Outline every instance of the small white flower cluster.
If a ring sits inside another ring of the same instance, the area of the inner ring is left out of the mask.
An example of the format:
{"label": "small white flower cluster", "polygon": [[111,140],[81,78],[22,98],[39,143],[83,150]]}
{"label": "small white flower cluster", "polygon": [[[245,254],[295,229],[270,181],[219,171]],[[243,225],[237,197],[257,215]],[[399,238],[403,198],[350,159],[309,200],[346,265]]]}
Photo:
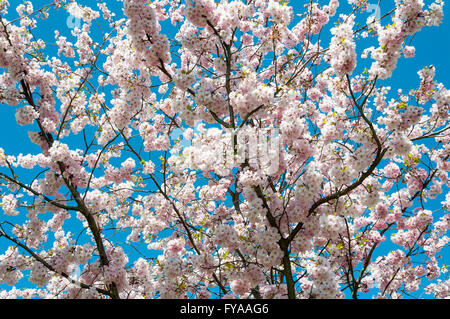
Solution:
{"label": "small white flower cluster", "polygon": [[124,13],[129,17],[129,32],[131,36],[133,45],[136,50],[143,53],[150,67],[160,64],[160,60],[164,63],[170,62],[169,46],[169,42],[166,36],[158,33],[162,29],[157,20],[158,19],[157,14],[152,6],[147,5],[147,1],[143,0],[126,0],[124,3]]}
{"label": "small white flower cluster", "polygon": [[293,17],[292,7],[284,5],[283,5],[278,1],[270,0],[267,5],[266,9],[265,10],[265,14],[271,16],[273,20],[276,24],[287,25],[290,23]]}
{"label": "small white flower cluster", "polygon": [[42,287],[48,283],[51,278],[51,274],[49,270],[40,262],[38,261],[34,261],[31,266],[30,269],[29,281],[39,286],[40,287]]}
{"label": "small white flower cluster", "polygon": [[13,194],[6,194],[8,195],[3,195],[1,198],[1,208],[5,214],[10,216],[14,216],[19,214],[19,211],[17,210],[18,206],[18,201],[14,196]]}

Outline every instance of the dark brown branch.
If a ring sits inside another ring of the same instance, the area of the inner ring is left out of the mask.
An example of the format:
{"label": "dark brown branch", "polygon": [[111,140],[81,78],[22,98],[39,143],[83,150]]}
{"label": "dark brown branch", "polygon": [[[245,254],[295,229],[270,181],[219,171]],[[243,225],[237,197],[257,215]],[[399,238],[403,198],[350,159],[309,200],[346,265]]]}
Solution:
{"label": "dark brown branch", "polygon": [[95,287],[86,284],[73,279],[67,274],[63,272],[59,272],[42,258],[25,245],[16,239],[8,235],[2,230],[0,230],[0,237],[2,236],[13,242],[20,247],[29,253],[35,260],[39,262],[43,265],[49,270],[67,279],[71,283],[78,286],[83,289],[89,289],[93,288],[101,294],[113,297],[110,291]]}

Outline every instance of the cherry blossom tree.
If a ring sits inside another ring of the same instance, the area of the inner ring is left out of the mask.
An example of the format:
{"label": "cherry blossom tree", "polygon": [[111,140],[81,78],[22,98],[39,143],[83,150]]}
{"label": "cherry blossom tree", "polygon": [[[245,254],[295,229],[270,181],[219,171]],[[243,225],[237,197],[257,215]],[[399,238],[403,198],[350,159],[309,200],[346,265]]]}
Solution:
{"label": "cherry blossom tree", "polygon": [[[413,36],[423,28],[438,26],[443,18],[443,1],[397,0],[389,2],[390,10],[369,16],[367,0],[311,1],[294,9],[288,1],[264,0],[151,0],[97,1],[88,6],[85,1],[28,1],[0,0],[0,107],[15,108],[15,118],[1,118],[10,127],[28,132],[30,145],[19,145],[21,152],[13,155],[0,148],[0,283],[10,288],[0,291],[0,298],[359,298],[366,296],[390,299],[428,294],[435,298],[450,297],[450,284],[441,252],[449,244],[450,202],[448,172],[450,168],[449,119],[450,91],[435,80],[436,67],[424,66],[418,73],[415,88],[391,88],[390,80],[398,63],[415,55]],[[38,34],[51,15],[68,16],[77,22],[68,35],[61,26],[51,34]],[[30,288],[17,283],[26,280],[34,285]]]}

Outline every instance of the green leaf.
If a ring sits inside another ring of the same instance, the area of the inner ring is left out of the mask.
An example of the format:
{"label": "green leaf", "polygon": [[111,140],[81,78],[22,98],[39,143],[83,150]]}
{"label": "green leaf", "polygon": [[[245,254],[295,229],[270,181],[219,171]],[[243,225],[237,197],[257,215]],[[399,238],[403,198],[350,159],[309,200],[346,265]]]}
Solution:
{"label": "green leaf", "polygon": [[398,109],[402,109],[407,108],[407,106],[406,102],[402,101],[403,102],[400,102],[397,106]]}

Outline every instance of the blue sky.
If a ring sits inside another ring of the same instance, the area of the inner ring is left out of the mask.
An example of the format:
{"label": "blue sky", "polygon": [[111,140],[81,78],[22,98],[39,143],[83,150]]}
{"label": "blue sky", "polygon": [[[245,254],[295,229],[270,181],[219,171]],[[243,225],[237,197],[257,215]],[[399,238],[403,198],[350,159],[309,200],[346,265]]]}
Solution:
{"label": "blue sky", "polygon": [[[432,65],[436,66],[436,73],[435,80],[448,86],[450,70],[450,3],[444,6],[444,20],[439,27],[425,27],[422,31],[415,35],[411,43],[416,49],[415,57],[411,59],[399,58],[398,67],[394,72],[392,78],[382,83],[392,87],[394,92],[400,87],[406,92],[417,87],[419,83],[419,77],[417,73],[422,67]],[[27,131],[32,130],[31,126],[22,127],[17,124],[14,117],[16,106],[0,105],[0,117],[2,134],[0,134],[0,145],[7,154],[17,155],[21,153],[30,153],[35,154],[39,152],[39,147],[29,142]],[[34,32],[37,37],[42,37],[50,42],[54,42],[54,32],[56,28],[63,35],[71,39],[70,31],[75,21],[69,17],[68,13],[60,10],[55,13],[52,9],[50,18],[44,21],[38,20],[39,28]],[[122,1],[107,1],[109,7],[115,11],[120,18]],[[178,30],[166,21],[163,25],[163,32],[170,36],[174,35]],[[381,16],[393,7],[393,1],[381,1]],[[291,1],[295,13],[302,11],[303,1]],[[11,7],[10,13],[6,18],[17,15],[12,8],[22,2],[18,0],[10,0]],[[0,254],[11,244],[4,239],[0,238]],[[321,46],[328,46],[329,33],[326,29],[321,37],[324,41]],[[450,264],[450,252],[447,248],[443,254],[445,260]],[[79,1],[80,4],[87,4],[96,9],[95,1]],[[35,176],[23,170],[25,180],[30,180]],[[338,13],[349,8],[345,1],[341,1],[341,8]],[[42,1],[32,1],[36,9],[46,2]],[[18,286],[32,287],[26,280],[22,280]],[[392,250],[394,246],[386,245],[379,251],[387,251]],[[55,49],[49,46],[48,50],[50,56],[54,55]],[[444,196],[442,195],[435,201],[438,205]],[[364,14],[364,20],[370,14]],[[80,134],[73,141],[79,140]],[[296,24],[298,17],[291,25]],[[338,20],[336,14],[333,21]],[[24,219],[20,215],[17,219]],[[378,2],[373,0],[374,5]],[[0,285],[1,289],[6,286]],[[385,19],[386,23],[391,22]],[[323,4],[327,2],[319,1]],[[426,4],[431,3],[427,0]]]}

